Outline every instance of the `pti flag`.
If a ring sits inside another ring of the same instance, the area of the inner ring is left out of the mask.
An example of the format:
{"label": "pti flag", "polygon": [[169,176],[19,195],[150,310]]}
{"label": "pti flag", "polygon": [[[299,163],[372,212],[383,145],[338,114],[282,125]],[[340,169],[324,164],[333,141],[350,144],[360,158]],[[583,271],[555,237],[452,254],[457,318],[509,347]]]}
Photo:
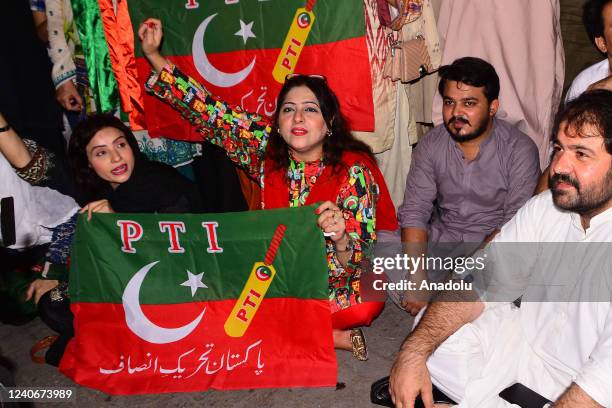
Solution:
{"label": "pti flag", "polygon": [[[276,107],[276,98],[287,73],[322,74],[338,96],[344,113],[348,117],[352,130],[373,131],[374,125],[371,72],[365,34],[365,18],[362,0],[189,0],[179,1],[153,0],[130,0],[128,4],[132,25],[136,29],[148,16],[162,19],[164,27],[164,40],[161,51],[185,72],[198,81],[213,94],[232,104],[241,106],[248,111],[271,117]],[[148,95],[144,99],[147,127],[151,135],[191,140],[201,140],[188,123],[163,103]],[[140,81],[143,85],[151,71],[138,44],[135,50]]]}
{"label": "pti flag", "polygon": [[71,308],[74,315],[75,337],[70,341],[59,369],[79,384],[114,394],[137,394],[221,389],[335,386],[337,368],[332,338],[324,241],[317,226],[313,207],[298,208],[225,214],[183,215],[151,214],[99,214],[86,221],[84,216],[79,218],[72,256],[70,279]]}

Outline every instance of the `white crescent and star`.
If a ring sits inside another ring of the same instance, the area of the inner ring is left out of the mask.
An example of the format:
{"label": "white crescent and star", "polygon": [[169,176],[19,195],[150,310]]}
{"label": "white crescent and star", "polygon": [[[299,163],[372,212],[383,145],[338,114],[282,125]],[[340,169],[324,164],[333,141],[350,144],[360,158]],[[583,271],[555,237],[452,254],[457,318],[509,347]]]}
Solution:
{"label": "white crescent and star", "polygon": [[[205,80],[216,86],[223,87],[231,87],[243,81],[249,75],[256,63],[256,56],[252,59],[248,66],[237,72],[231,73],[222,71],[213,66],[209,60],[204,47],[204,41],[206,29],[210,23],[218,14],[218,12],[207,17],[198,27],[194,35],[192,46],[192,56],[195,67]],[[252,26],[253,22],[246,24],[240,19],[241,28],[235,35],[241,36],[245,44],[248,38],[256,38],[252,31]]]}
{"label": "white crescent and star", "polygon": [[[191,322],[183,326],[176,328],[167,328],[158,326],[149,320],[143,312],[139,298],[141,286],[147,274],[159,261],[154,261],[141,268],[129,281],[123,293],[122,300],[127,325],[134,334],[148,342],[156,344],[164,344],[174,342],[182,339],[190,334],[198,325],[205,314],[206,308]],[[192,291],[192,297],[198,287],[207,287],[201,281],[203,273],[195,275],[188,271],[188,280],[181,285],[186,286],[190,286]]]}

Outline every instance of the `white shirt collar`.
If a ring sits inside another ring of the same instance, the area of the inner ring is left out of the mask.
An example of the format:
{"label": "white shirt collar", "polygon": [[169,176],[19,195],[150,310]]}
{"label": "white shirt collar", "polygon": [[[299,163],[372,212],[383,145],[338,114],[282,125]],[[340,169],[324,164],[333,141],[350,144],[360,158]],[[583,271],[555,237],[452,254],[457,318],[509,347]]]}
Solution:
{"label": "white shirt collar", "polygon": [[599,226],[607,222],[612,220],[612,207],[590,219],[589,228],[585,231],[582,226],[580,215],[574,212],[568,212],[570,213],[573,225],[579,229],[583,233],[587,234]]}

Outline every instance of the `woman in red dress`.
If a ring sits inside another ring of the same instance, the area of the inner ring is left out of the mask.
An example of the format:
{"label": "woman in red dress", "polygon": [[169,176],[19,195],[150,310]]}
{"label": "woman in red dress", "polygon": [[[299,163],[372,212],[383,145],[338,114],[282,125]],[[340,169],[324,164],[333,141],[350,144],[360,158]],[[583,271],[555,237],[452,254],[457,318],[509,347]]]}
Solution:
{"label": "woman in red dress", "polygon": [[261,207],[265,209],[302,206],[322,202],[316,210],[319,225],[325,235],[328,266],[329,288],[335,348],[350,350],[360,360],[368,359],[361,326],[368,325],[382,312],[384,303],[362,301],[359,286],[363,260],[370,255],[378,229],[393,230],[398,228],[395,210],[382,176],[369,147],[352,136],[340,111],[338,100],[323,76],[309,75],[293,75],[287,78],[278,96],[276,111],[272,119],[244,111],[239,107],[230,105],[214,97],[193,79],[188,77],[160,54],[159,48],[163,34],[161,21],[148,18],[138,30],[145,56],[155,71],[147,83],[148,90],[172,106],[197,127],[204,139],[225,149],[228,156],[260,184],[262,195]]}

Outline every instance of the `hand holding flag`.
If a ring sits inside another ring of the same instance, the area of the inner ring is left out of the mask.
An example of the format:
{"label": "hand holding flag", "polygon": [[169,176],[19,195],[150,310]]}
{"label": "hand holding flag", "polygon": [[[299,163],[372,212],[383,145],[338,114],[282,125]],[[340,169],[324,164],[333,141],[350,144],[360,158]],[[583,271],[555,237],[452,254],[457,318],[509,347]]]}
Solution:
{"label": "hand holding flag", "polygon": [[325,236],[329,237],[341,251],[345,250],[348,245],[350,239],[346,231],[346,225],[344,217],[342,216],[342,212],[335,204],[330,201],[326,201],[315,210],[315,213],[320,215],[317,220],[317,224],[323,231]]}

